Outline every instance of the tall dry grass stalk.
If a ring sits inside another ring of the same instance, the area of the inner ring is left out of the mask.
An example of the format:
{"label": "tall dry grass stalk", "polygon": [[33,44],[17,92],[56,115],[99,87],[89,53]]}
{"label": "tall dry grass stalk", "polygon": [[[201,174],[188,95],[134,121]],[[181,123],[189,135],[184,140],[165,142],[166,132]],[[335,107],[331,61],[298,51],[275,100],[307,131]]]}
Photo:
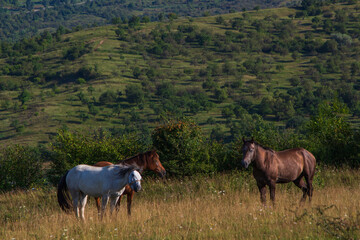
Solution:
{"label": "tall dry grass stalk", "polygon": [[131,218],[126,215],[126,202],[123,201],[119,214],[111,216],[107,215],[103,221],[99,221],[93,199],[89,199],[85,212],[86,223],[76,220],[73,214],[68,215],[62,212],[57,204],[56,199],[55,189],[24,192],[7,193],[0,195],[0,239],[307,239],[327,239],[331,238],[342,239],[355,239],[360,237],[360,217],[359,206],[360,194],[359,181],[353,180],[351,184],[343,183],[340,179],[347,179],[357,172],[349,172],[343,173],[327,173],[322,176],[338,177],[339,181],[329,186],[315,186],[313,202],[300,207],[299,202],[302,194],[300,190],[294,187],[278,187],[276,198],[276,207],[269,206],[265,207],[260,203],[259,196],[252,178],[238,187],[234,186],[241,176],[234,174],[219,175],[212,177],[201,177],[184,180],[170,180],[166,182],[150,181],[144,184],[145,190],[135,196]]}

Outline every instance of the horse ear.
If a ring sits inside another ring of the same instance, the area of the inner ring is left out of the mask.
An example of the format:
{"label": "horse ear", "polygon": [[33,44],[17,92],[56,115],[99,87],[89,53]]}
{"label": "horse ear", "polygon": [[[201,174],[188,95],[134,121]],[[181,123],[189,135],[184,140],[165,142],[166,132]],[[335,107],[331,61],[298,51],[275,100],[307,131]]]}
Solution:
{"label": "horse ear", "polygon": [[244,135],[242,138],[244,144],[246,141]]}
{"label": "horse ear", "polygon": [[253,138],[252,136],[251,141],[254,142],[254,137]]}

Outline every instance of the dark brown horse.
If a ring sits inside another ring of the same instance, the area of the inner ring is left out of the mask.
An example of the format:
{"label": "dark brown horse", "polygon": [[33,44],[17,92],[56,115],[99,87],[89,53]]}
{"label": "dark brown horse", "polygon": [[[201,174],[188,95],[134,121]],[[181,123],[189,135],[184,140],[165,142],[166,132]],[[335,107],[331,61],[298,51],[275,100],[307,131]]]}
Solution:
{"label": "dark brown horse", "polygon": [[[161,178],[165,177],[166,172],[159,159],[159,156],[155,150],[151,150],[153,151],[148,151],[129,158],[120,162],[122,164],[135,166],[142,173],[143,170],[150,170],[156,172]],[[132,201],[134,194],[134,192],[129,185],[126,185],[124,193],[120,197],[116,205],[116,210],[119,210],[121,200],[123,195],[127,195],[127,205],[128,215],[131,215],[131,207]],[[102,161],[95,164],[94,166],[102,167],[112,165],[112,163],[104,161]],[[95,198],[97,208],[100,213],[100,198]]]}
{"label": "dark brown horse", "polygon": [[[313,188],[312,183],[315,171],[316,161],[315,157],[308,151],[302,148],[295,148],[277,152],[269,148],[262,146],[253,140],[247,141],[243,138],[243,147],[242,145],[243,157],[241,163],[246,169],[252,161],[254,162],[253,171],[253,175],[255,178],[260,192],[261,200],[265,205],[266,199],[266,185],[269,186],[270,192],[270,197],[274,205],[275,202],[275,187],[276,183],[285,183],[292,182],[303,191],[301,202],[305,201],[308,194],[310,202],[313,194]],[[304,177],[306,181],[305,184]]]}

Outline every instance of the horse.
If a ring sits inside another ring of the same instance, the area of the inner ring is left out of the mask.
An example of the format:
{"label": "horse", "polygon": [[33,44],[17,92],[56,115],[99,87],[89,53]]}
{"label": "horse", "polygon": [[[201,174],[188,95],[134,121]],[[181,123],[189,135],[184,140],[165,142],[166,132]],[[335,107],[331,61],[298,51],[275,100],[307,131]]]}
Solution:
{"label": "horse", "polygon": [[[275,187],[276,183],[287,183],[292,182],[304,192],[300,202],[305,202],[307,196],[309,196],[309,203],[313,195],[313,188],[312,184],[316,165],[316,160],[312,153],[303,148],[288,149],[283,151],[275,151],[269,148],[261,146],[259,143],[255,142],[253,138],[247,142],[243,137],[243,144],[242,148],[243,156],[241,163],[243,167],[247,168],[251,162],[254,162],[253,171],[253,175],[256,180],[258,188],[260,192],[260,196],[262,204],[266,204],[266,185],[269,186],[270,192],[270,198],[275,206]],[[305,177],[306,183],[304,181]]]}
{"label": "horse", "polygon": [[[58,202],[62,210],[68,213],[72,206],[78,219],[80,217],[84,222],[84,210],[88,196],[97,197],[102,197],[101,215],[101,219],[103,218],[104,212],[109,199],[110,201],[110,214],[112,212],[118,199],[124,191],[127,184],[137,193],[141,188],[141,176],[134,166],[128,166],[120,164],[112,165],[104,167],[96,167],[82,164],[76,166],[68,171],[61,179],[58,185],[57,194]],[[72,195],[72,204],[70,200],[69,193]]]}
{"label": "horse", "polygon": [[[161,177],[164,178],[166,174],[166,171],[162,165],[159,159],[159,155],[157,154],[156,150],[152,150],[144,153],[141,153],[135,156],[129,158],[120,162],[127,165],[132,165],[138,168],[141,173],[145,170],[150,170],[156,173]],[[116,210],[119,211],[121,200],[124,195],[127,195],[127,211],[129,216],[131,216],[131,207],[133,198],[135,192],[127,185],[123,193],[120,197],[116,205]],[[102,167],[112,165],[112,163],[104,161],[100,161],[102,162],[97,162],[94,166]],[[97,209],[100,214],[100,197],[95,198]]]}

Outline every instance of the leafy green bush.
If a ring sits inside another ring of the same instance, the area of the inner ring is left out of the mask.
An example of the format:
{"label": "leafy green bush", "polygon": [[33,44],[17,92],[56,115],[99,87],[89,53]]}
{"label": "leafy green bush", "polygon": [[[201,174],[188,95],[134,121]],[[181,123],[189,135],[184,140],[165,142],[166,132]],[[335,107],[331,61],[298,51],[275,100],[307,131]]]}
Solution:
{"label": "leafy green bush", "polygon": [[103,105],[114,103],[117,101],[118,96],[116,92],[112,90],[108,90],[104,92],[100,95],[99,100],[100,104]]}
{"label": "leafy green bush", "polygon": [[40,151],[36,148],[26,146],[14,145],[1,150],[0,155],[0,190],[6,191],[19,188],[23,189],[27,189],[31,187],[36,186],[43,183],[43,171]]}
{"label": "leafy green bush", "polygon": [[132,85],[127,85],[125,90],[126,94],[126,97],[129,103],[134,103],[138,104],[143,103],[145,99],[145,95],[144,92],[141,87],[135,84],[130,84]]}
{"label": "leafy green bush", "polygon": [[109,136],[103,132],[85,135],[64,130],[60,130],[55,138],[54,142],[51,144],[54,154],[52,161],[49,178],[52,182],[57,183],[59,177],[65,173],[66,171],[79,164],[87,164],[91,165],[100,161],[108,161],[114,163],[116,163],[140,152],[145,148],[140,142],[137,136],[131,135],[125,135],[118,137]]}
{"label": "leafy green bush", "polygon": [[323,103],[319,105],[317,114],[311,117],[311,118],[307,125],[307,133],[309,137],[309,146],[320,162],[327,164],[339,166],[344,165],[349,165],[354,166],[359,165],[358,160],[358,155],[359,149],[358,142],[359,134],[351,128],[350,124],[345,120],[344,115],[349,111],[345,104],[338,101],[335,101],[331,103]]}
{"label": "leafy green bush", "polygon": [[171,120],[164,125],[157,127],[152,134],[153,146],[157,149],[164,167],[170,175],[179,176],[192,175],[196,173],[206,173],[214,170],[214,166],[210,161],[209,153],[206,146],[201,130],[196,124],[189,120],[175,121]]}

